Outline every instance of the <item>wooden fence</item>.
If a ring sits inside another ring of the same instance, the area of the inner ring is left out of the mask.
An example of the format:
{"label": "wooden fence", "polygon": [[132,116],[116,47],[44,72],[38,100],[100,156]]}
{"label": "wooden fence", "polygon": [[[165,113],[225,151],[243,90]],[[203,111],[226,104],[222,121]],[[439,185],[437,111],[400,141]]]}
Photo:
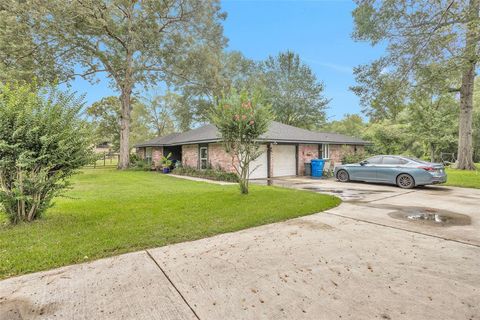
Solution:
{"label": "wooden fence", "polygon": [[119,154],[117,153],[110,153],[105,152],[97,154],[99,155],[96,161],[86,166],[86,168],[116,168],[119,162]]}

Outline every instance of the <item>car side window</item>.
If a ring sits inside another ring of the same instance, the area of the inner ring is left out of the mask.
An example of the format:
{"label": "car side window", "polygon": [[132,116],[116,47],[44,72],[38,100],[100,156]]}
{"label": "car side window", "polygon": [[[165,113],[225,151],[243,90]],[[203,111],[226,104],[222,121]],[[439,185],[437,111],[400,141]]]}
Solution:
{"label": "car side window", "polygon": [[372,157],[366,160],[368,164],[381,164],[382,162],[382,157],[380,156],[375,156],[377,157]]}
{"label": "car side window", "polygon": [[395,157],[391,157],[385,156],[387,157],[383,157],[383,164],[388,165],[402,165],[408,162],[400,158]]}

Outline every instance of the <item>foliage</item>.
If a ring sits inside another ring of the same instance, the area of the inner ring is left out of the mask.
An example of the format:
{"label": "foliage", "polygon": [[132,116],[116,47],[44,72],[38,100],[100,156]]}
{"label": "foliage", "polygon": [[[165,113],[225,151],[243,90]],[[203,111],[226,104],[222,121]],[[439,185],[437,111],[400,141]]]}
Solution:
{"label": "foliage", "polygon": [[134,159],[136,160],[132,161],[131,160],[130,169],[137,171],[152,171],[152,163],[146,160],[142,159]]}
{"label": "foliage", "polygon": [[380,121],[385,119],[396,120],[398,116],[404,109],[406,105],[405,101],[407,97],[407,91],[402,79],[396,75],[387,73],[382,64],[382,60],[371,63],[371,65],[364,65],[354,68],[354,72],[358,85],[351,87],[351,89],[360,99],[360,104],[362,107],[362,112],[372,121]]}
{"label": "foliage", "polygon": [[139,111],[141,111],[140,121],[146,125],[149,131],[153,133],[154,136],[163,136],[171,133],[175,131],[175,114],[179,106],[179,97],[176,93],[168,92],[164,95],[154,95],[141,98],[141,107],[139,107]]}
{"label": "foliage", "polygon": [[175,118],[180,131],[184,131],[189,130],[193,123],[199,123],[209,121],[208,115],[209,111],[213,106],[217,97],[221,97],[224,92],[228,92],[233,88],[240,90],[246,88],[253,90],[261,85],[261,77],[259,69],[255,62],[244,57],[242,53],[237,51],[230,51],[218,53],[206,51],[202,53],[203,59],[199,62],[192,63],[188,71],[194,81],[186,82],[178,86],[179,96],[174,111]]}
{"label": "foliage", "polygon": [[162,156],[161,160],[161,164],[163,168],[171,168],[173,164],[173,161],[171,159],[172,155],[171,151],[167,156]]}
{"label": "foliage", "polygon": [[113,146],[113,150],[117,151],[119,150],[120,134],[120,120],[121,106],[118,97],[110,96],[101,99],[101,100],[94,103],[86,109],[86,113],[90,118],[95,129],[95,134],[97,143],[110,142]]}
{"label": "foliage", "polygon": [[237,174],[225,171],[220,168],[215,169],[213,168],[209,168],[200,170],[196,168],[184,166],[175,168],[172,172],[173,174],[203,178],[212,180],[229,182],[233,182],[237,183],[239,180]]}
{"label": "foliage", "polygon": [[212,123],[217,127],[221,136],[226,152],[232,156],[232,164],[238,175],[240,189],[242,194],[248,194],[248,182],[250,171],[250,163],[260,156],[258,138],[269,129],[271,115],[270,110],[270,106],[264,103],[264,99],[258,90],[250,94],[247,90],[243,90],[239,93],[233,88],[228,95],[223,96],[212,109],[211,114]]}
{"label": "foliage", "polygon": [[403,94],[425,88],[437,95],[443,95],[449,93],[460,93],[456,103],[460,106],[458,118],[458,166],[463,169],[474,169],[473,159],[472,134],[473,104],[472,100],[476,65],[479,59],[478,40],[480,33],[480,21],[479,16],[480,0],[462,1],[424,1],[418,0],[382,1],[358,0],[353,14],[355,25],[354,38],[361,41],[368,41],[373,45],[381,43],[386,46],[387,55],[369,65],[356,68],[355,73],[359,86],[352,88],[360,96],[362,103],[374,120],[387,117],[392,121],[400,113],[406,98]]}
{"label": "foliage", "polygon": [[[46,46],[46,39],[39,39],[34,35],[32,21],[29,17],[18,13],[28,10],[30,5],[29,1],[7,0],[2,0],[0,4],[0,83],[4,83],[16,81],[22,81],[31,82],[32,79],[36,79],[38,83],[52,83],[57,80],[64,80],[65,78],[61,67],[68,55],[64,52],[61,54],[56,54],[56,47],[54,43]],[[46,13],[38,12],[39,16]]]}
{"label": "foliage", "polygon": [[266,99],[272,106],[272,110],[274,119],[285,124],[311,129],[320,127],[325,121],[325,110],[329,100],[323,96],[324,84],[318,81],[314,73],[308,66],[301,62],[299,55],[289,51],[283,53],[279,53],[276,57],[270,56],[261,66],[263,73]]}
{"label": "foliage", "polygon": [[474,154],[474,158],[476,162],[480,162],[480,92],[478,84],[475,88],[474,95],[474,111],[473,128],[474,132],[473,132]]}
{"label": "foliage", "polygon": [[159,1],[155,0],[87,0],[83,1],[43,0],[26,0],[27,4],[16,14],[32,22],[33,27],[29,31],[34,34],[33,39],[46,39],[45,46],[54,51],[59,56],[68,52],[68,57],[62,67],[71,79],[78,74],[88,80],[94,80],[97,73],[105,72],[113,87],[119,91],[121,104],[120,133],[120,168],[127,168],[130,148],[129,142],[132,92],[139,86],[148,86],[161,81],[172,83],[188,81],[188,71],[193,62],[200,63],[203,52],[217,51],[222,49],[225,43],[220,22],[224,17],[217,0],[202,1],[190,0]]}
{"label": "foliage", "polygon": [[83,105],[82,99],[76,97],[72,94],[61,92],[53,88],[46,90],[40,90],[28,85],[1,85],[0,90],[0,201],[13,224],[22,221],[31,221],[40,217],[51,204],[53,197],[60,194],[68,185],[68,178],[74,174],[77,169],[89,163],[95,159],[91,149],[92,141],[87,127],[79,115]]}
{"label": "foliage", "polygon": [[342,164],[345,164],[358,163],[363,160],[368,156],[365,152],[352,152],[350,148],[346,147],[342,147]]}
{"label": "foliage", "polygon": [[454,98],[449,94],[443,95],[439,95],[428,92],[424,92],[417,90],[416,94],[412,95],[412,101],[408,108],[407,120],[409,133],[415,137],[417,143],[422,144],[423,152],[422,156],[429,158],[431,162],[436,162],[440,161],[440,154],[443,152],[455,152],[458,130],[458,113],[453,106],[455,105]]}
{"label": "foliage", "polygon": [[[97,143],[110,142],[114,151],[118,151],[120,147],[121,115],[121,103],[118,97],[108,96],[94,103],[86,109],[86,113],[89,117],[93,126]],[[132,101],[133,108],[132,109],[130,124],[130,132],[131,136],[130,143],[130,147],[137,143],[153,138],[155,135],[155,130],[152,129],[149,122],[147,108],[140,99],[133,98]]]}
{"label": "foliage", "polygon": [[358,138],[362,138],[367,125],[363,120],[361,116],[356,114],[346,114],[343,119],[331,121],[332,122],[327,123],[320,128],[323,130],[329,132],[339,133]]}
{"label": "foliage", "polygon": [[474,134],[473,138],[474,144],[474,157],[475,161],[480,162],[480,108],[475,109],[474,118]]}
{"label": "foliage", "polygon": [[40,223],[19,226],[15,228],[0,225],[0,278],[43,270],[149,248],[208,237],[218,234],[285,220],[323,211],[338,205],[341,200],[332,196],[297,190],[263,186],[251,186],[254,191],[247,198],[238,193],[236,186],[222,186],[209,183],[194,182],[151,172],[121,171],[98,169],[90,169],[74,177],[74,188],[67,193],[68,197],[56,199],[56,206],[48,211],[48,218]]}

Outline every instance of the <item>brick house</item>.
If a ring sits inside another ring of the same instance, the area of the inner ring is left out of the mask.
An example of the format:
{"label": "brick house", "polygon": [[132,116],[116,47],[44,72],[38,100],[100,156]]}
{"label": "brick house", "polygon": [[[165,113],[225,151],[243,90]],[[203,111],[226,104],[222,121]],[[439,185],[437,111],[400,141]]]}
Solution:
{"label": "brick house", "polygon": [[[340,163],[343,156],[346,152],[352,153],[363,152],[367,142],[360,139],[334,133],[311,131],[272,121],[268,131],[260,137],[262,155],[250,166],[256,169],[251,173],[250,178],[254,179],[287,176],[304,175],[305,169],[305,163],[309,163],[312,159],[323,158],[331,159],[334,164]],[[182,165],[199,169],[204,169],[208,167],[218,168],[228,172],[234,172],[231,156],[226,153],[221,143],[220,135],[214,125],[207,125],[182,133],[176,133],[154,139],[135,145],[137,154],[140,158],[152,161],[155,165],[159,165],[162,156],[171,153],[174,160],[181,161]]]}

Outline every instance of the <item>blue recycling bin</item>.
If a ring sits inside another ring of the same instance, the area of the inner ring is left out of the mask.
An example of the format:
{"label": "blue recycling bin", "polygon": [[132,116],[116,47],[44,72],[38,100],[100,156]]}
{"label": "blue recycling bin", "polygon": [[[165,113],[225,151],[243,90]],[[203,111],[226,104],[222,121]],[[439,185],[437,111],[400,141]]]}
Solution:
{"label": "blue recycling bin", "polygon": [[312,159],[311,162],[311,169],[312,177],[322,177],[323,173],[324,163],[325,165],[325,160],[323,159]]}

